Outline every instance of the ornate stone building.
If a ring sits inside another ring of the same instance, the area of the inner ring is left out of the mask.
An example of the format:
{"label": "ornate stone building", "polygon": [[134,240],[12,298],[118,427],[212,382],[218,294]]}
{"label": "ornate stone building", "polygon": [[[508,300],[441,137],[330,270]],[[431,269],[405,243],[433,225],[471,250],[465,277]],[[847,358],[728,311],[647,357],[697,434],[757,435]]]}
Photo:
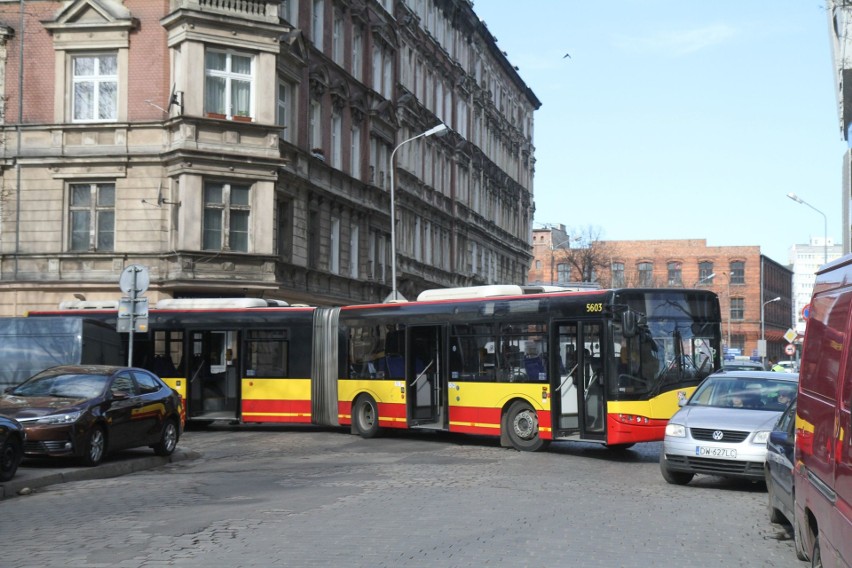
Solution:
{"label": "ornate stone building", "polygon": [[[541,104],[507,60],[468,0],[83,0],[33,1],[0,4],[0,85],[3,89],[2,170],[0,197],[0,315],[14,315],[81,297],[91,301],[119,299],[118,277],[129,264],[147,266],[151,282],[147,297],[248,296],[324,305],[383,301],[392,289],[391,194],[395,196],[398,288],[409,299],[425,288],[524,281],[531,256],[529,238],[533,210],[533,113]],[[439,123],[448,126],[445,136],[420,136]]]}

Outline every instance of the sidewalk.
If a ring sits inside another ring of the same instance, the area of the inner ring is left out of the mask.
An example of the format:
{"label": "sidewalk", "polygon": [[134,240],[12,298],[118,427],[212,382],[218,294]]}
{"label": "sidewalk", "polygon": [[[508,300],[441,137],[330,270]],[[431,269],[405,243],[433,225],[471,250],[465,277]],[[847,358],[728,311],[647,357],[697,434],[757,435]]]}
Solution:
{"label": "sidewalk", "polygon": [[24,459],[12,480],[0,484],[0,500],[28,494],[48,486],[69,482],[116,477],[139,471],[160,467],[170,463],[199,458],[201,454],[195,451],[182,449],[178,447],[172,455],[167,457],[156,456],[149,449],[130,450],[108,455],[100,465],[93,467],[78,466],[74,461],[62,459]]}

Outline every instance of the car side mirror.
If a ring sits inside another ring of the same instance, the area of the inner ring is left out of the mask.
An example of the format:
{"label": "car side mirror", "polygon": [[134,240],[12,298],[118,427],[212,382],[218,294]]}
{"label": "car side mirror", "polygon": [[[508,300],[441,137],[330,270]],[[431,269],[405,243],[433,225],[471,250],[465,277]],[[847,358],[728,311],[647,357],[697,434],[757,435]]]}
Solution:
{"label": "car side mirror", "polygon": [[770,442],[775,445],[779,446],[783,446],[788,445],[788,432],[775,430],[770,433],[769,438]]}
{"label": "car side mirror", "polygon": [[120,401],[127,400],[130,398],[129,394],[123,391],[111,391],[111,399],[116,401]]}

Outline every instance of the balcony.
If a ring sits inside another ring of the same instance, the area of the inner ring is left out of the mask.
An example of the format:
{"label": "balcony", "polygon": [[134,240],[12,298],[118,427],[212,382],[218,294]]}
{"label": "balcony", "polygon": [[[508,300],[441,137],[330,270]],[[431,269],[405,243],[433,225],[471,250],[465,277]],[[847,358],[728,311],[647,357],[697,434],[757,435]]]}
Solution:
{"label": "balcony", "polygon": [[172,12],[179,10],[187,10],[201,12],[208,14],[239,18],[274,24],[278,23],[278,12],[280,1],[276,0],[171,0],[170,8]]}

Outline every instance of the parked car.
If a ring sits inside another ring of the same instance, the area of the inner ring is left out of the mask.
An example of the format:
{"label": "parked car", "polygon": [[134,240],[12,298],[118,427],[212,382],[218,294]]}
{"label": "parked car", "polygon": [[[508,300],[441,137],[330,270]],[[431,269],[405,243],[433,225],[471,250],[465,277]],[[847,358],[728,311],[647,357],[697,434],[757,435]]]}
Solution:
{"label": "parked car", "polygon": [[792,524],[794,520],[794,498],[793,475],[796,406],[795,397],[781,416],[770,435],[767,443],[766,466],[765,474],[768,497],[769,517],[771,522],[776,523]]}
{"label": "parked car", "polygon": [[98,465],[109,451],[146,446],[152,447],[157,455],[170,455],[175,449],[183,428],[181,400],[179,395],[154,374],[142,369],[129,367],[94,365],[90,366],[57,366],[38,373],[16,387],[8,389],[0,399],[0,414],[17,419],[22,425],[26,434],[24,453],[28,456],[73,456],[90,466]]}
{"label": "parked car", "polygon": [[722,362],[722,370],[727,371],[753,370],[757,371],[761,371],[765,370],[763,364],[757,361],[743,360],[728,360]]}
{"label": "parked car", "polygon": [[683,407],[668,421],[660,454],[660,466],[663,477],[668,483],[686,485],[698,474],[704,474],[753,480],[765,480],[766,444],[770,432],[788,405],[779,395],[786,394],[792,398],[797,388],[798,375],[780,372],[756,371],[722,371],[706,377]]}
{"label": "parked car", "polygon": [[5,482],[11,480],[14,476],[23,457],[23,449],[25,434],[22,426],[18,421],[6,417],[0,416],[0,482]]}

